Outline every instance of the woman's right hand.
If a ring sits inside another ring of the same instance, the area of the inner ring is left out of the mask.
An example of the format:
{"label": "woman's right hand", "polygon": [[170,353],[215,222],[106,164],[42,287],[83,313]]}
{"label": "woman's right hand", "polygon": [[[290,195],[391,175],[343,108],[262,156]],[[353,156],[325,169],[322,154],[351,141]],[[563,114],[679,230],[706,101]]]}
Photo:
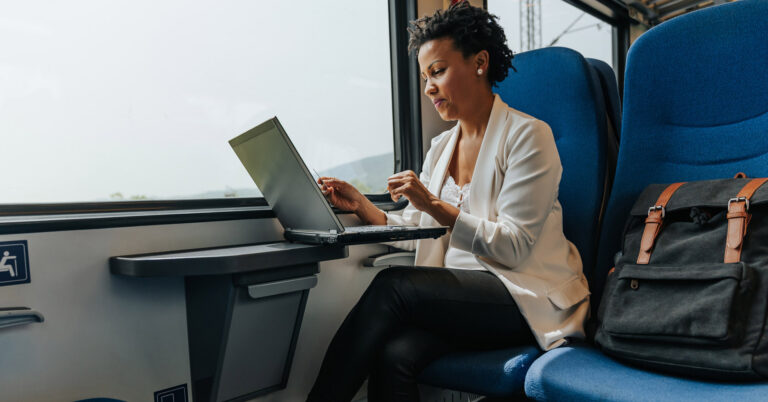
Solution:
{"label": "woman's right hand", "polygon": [[380,225],[385,225],[387,222],[386,214],[378,208],[352,185],[342,180],[331,177],[319,177],[318,184],[322,185],[322,192],[333,206],[344,211],[353,211],[365,224]]}
{"label": "woman's right hand", "polygon": [[352,185],[342,180],[332,177],[319,177],[318,184],[322,185],[321,190],[332,205],[341,210],[356,212],[361,208],[362,201],[365,197]]}

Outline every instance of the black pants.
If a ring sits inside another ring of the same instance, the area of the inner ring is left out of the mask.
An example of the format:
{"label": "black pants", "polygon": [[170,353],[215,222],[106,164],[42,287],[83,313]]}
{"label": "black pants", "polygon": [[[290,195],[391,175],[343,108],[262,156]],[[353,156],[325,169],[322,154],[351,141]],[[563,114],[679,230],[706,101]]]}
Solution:
{"label": "black pants", "polygon": [[337,402],[350,401],[364,381],[369,375],[368,398],[369,402],[386,401],[418,401],[417,377],[423,368],[439,357],[456,350],[480,349],[497,349],[515,345],[535,342],[533,336],[513,299],[499,279],[489,272],[439,268],[398,267],[381,270],[339,328],[326,353],[319,374],[307,401]]}

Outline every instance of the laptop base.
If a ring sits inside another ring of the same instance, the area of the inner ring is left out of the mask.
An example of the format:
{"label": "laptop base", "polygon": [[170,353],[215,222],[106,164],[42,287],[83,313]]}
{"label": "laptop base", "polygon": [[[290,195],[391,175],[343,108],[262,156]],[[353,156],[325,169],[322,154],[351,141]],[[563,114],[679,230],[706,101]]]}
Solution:
{"label": "laptop base", "polygon": [[364,231],[357,232],[353,230],[348,230],[341,233],[332,233],[328,231],[291,229],[286,229],[284,233],[285,239],[289,241],[311,244],[335,244],[348,245],[374,243],[378,243],[391,241],[410,240],[426,238],[438,238],[444,235],[447,231],[448,227],[444,226],[426,227],[407,226],[397,229],[388,230],[386,233],[373,231],[368,232]]}

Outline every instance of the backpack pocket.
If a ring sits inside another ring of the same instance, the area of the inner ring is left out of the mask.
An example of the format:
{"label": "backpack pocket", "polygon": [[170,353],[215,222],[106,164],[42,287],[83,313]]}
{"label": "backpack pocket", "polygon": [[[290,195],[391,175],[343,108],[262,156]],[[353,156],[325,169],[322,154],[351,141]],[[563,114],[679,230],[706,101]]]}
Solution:
{"label": "backpack pocket", "polygon": [[618,273],[603,318],[603,329],[613,336],[654,342],[727,346],[734,344],[743,336],[743,319],[748,309],[753,274],[752,269],[742,262],[687,265],[683,266],[643,265],[626,264]]}

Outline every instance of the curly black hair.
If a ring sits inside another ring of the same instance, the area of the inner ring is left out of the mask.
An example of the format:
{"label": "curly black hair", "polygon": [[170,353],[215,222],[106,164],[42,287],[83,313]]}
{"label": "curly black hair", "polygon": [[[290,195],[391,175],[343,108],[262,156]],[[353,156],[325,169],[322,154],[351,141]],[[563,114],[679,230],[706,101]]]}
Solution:
{"label": "curly black hair", "polygon": [[485,49],[489,54],[489,65],[487,77],[492,86],[506,78],[511,67],[514,71],[512,64],[513,52],[509,49],[503,29],[497,22],[498,17],[481,8],[471,6],[468,1],[461,1],[452,5],[446,10],[439,10],[431,16],[427,16],[411,22],[408,31],[410,35],[408,50],[418,55],[419,48],[425,43],[435,39],[452,38],[456,49],[461,51],[465,58]]}

